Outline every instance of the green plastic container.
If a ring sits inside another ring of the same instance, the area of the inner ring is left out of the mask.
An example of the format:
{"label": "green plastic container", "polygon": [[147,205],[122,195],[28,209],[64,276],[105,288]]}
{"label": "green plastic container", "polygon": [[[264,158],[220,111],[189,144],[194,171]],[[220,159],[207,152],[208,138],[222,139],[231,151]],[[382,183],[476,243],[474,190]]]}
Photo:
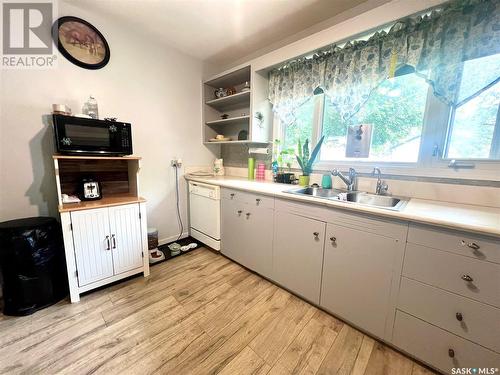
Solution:
{"label": "green plastic container", "polygon": [[332,187],[332,179],[330,174],[324,174],[322,177],[322,188],[327,189],[331,189]]}
{"label": "green plastic container", "polygon": [[253,158],[248,158],[248,180],[254,180],[255,176],[255,159]]}

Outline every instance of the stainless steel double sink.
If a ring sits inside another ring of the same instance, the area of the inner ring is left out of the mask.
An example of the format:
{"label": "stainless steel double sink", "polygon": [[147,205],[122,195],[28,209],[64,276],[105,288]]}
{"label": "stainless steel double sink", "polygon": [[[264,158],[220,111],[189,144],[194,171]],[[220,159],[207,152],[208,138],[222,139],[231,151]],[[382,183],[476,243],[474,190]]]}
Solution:
{"label": "stainless steel double sink", "polygon": [[392,210],[399,211],[408,203],[409,198],[405,198],[379,195],[358,191],[350,191],[350,192],[338,189],[327,189],[312,187],[304,187],[306,188],[301,188],[286,190],[285,193],[289,193],[297,195],[314,197],[338,201],[342,202],[351,203],[367,206]]}

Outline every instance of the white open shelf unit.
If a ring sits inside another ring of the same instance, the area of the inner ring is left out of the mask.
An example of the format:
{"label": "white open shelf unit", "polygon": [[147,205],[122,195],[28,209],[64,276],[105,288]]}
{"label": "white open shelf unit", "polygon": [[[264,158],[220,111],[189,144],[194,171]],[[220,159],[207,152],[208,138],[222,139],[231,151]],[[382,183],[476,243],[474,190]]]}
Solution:
{"label": "white open shelf unit", "polygon": [[[256,143],[264,144],[269,143],[271,135],[269,125],[264,123],[270,123],[270,117],[265,121],[259,121],[254,117],[257,111],[253,110],[253,104],[257,96],[267,97],[267,76],[264,81],[258,80],[260,84],[254,87],[253,73],[249,64],[217,75],[203,82],[203,144],[233,144]],[[220,88],[232,88],[236,90],[235,94],[220,98],[216,98],[215,91]],[[218,135],[222,135],[231,140],[219,141],[211,141]],[[243,91],[246,81],[250,83],[251,89]],[[221,118],[225,114],[227,118]]]}

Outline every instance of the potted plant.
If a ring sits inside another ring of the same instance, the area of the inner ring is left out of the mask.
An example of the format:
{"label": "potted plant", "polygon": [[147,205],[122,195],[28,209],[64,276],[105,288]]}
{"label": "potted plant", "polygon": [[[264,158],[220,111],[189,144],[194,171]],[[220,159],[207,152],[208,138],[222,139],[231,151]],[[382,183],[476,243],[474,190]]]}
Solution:
{"label": "potted plant", "polygon": [[282,149],[282,145],[280,140],[276,139],[275,138],[273,146],[273,161],[272,165],[275,182],[284,183],[290,183],[294,180],[292,171],[291,173],[292,160],[295,154],[294,149],[289,148],[287,149]]}
{"label": "potted plant", "polygon": [[309,185],[310,174],[312,173],[312,167],[315,162],[318,155],[324,139],[323,135],[310,154],[309,151],[309,139],[306,140],[303,146],[301,144],[300,138],[298,144],[298,153],[296,156],[299,165],[302,171],[302,174],[299,178],[299,186],[305,186]]}

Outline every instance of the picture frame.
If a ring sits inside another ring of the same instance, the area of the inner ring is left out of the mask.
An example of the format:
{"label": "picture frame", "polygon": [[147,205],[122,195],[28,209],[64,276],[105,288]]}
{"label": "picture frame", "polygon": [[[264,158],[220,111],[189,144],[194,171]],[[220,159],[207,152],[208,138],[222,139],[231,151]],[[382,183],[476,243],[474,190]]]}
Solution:
{"label": "picture frame", "polygon": [[59,52],[68,60],[79,67],[93,70],[100,69],[107,65],[110,59],[110,48],[103,34],[94,26],[88,22],[80,18],[72,16],[64,16],[56,20],[52,27],[52,36],[54,41],[57,45]]}

